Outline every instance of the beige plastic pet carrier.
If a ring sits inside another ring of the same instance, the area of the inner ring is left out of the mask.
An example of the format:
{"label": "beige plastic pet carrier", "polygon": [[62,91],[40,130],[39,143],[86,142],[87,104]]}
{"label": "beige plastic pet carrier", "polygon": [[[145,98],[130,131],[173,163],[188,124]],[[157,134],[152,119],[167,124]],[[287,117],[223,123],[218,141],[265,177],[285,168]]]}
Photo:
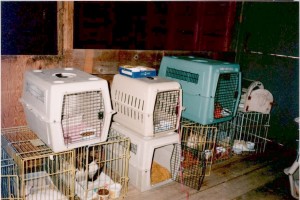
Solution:
{"label": "beige plastic pet carrier", "polygon": [[178,129],[178,127],[181,115],[182,105],[181,98],[182,100],[182,91],[178,82],[159,77],[137,78],[132,78],[118,74],[114,76],[111,92],[112,102],[114,110],[117,112],[113,117],[114,121],[119,123],[145,137],[152,137],[161,134],[174,131]]}
{"label": "beige plastic pet carrier", "polygon": [[99,142],[106,141],[111,119],[113,112],[111,107],[110,96],[107,81],[79,70],[72,68],[58,68],[56,69],[34,70],[26,72],[24,76],[23,94],[21,99],[24,109],[28,125],[39,137],[45,143],[55,152],[59,152]]}

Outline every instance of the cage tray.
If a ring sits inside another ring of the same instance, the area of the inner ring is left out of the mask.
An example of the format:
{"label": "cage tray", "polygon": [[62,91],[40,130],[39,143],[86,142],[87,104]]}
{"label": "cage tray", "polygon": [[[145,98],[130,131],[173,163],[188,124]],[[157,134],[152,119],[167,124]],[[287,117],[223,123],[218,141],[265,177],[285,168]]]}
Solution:
{"label": "cage tray", "polygon": [[134,78],[151,77],[156,76],[156,69],[143,66],[136,66],[127,65],[119,67],[119,72],[120,74]]}

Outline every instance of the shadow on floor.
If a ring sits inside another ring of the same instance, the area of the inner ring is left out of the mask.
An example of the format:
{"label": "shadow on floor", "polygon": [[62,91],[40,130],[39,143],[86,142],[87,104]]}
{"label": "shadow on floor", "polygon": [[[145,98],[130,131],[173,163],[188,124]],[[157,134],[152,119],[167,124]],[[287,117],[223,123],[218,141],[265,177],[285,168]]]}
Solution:
{"label": "shadow on floor", "polygon": [[285,168],[291,166],[295,159],[297,154],[295,150],[280,146],[276,144],[270,143],[268,146],[268,150],[265,154],[253,157],[257,162],[261,162],[270,161],[271,169],[270,173],[276,174],[275,180],[263,186],[249,192],[235,199],[238,200],[250,200],[255,199],[255,200],[259,199],[264,200],[286,200],[295,199],[291,195],[290,190],[290,186],[289,182],[288,177],[283,171]]}

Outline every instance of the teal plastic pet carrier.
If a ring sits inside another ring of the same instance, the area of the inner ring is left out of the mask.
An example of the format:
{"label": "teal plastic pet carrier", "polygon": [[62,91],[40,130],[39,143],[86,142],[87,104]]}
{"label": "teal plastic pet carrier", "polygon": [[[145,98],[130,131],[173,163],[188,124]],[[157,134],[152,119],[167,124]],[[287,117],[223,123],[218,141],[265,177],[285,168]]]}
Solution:
{"label": "teal plastic pet carrier", "polygon": [[237,109],[241,93],[241,76],[239,64],[214,60],[191,56],[164,56],[161,63],[158,76],[159,76],[178,81],[181,85],[183,93],[183,106],[185,109],[182,114],[183,117],[204,125],[222,122],[230,120],[235,116]]}

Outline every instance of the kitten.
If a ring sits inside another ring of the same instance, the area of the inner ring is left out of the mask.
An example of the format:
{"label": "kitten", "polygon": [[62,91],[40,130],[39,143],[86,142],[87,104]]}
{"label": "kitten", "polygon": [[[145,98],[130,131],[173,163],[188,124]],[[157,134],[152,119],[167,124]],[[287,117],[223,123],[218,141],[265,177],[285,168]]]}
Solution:
{"label": "kitten", "polygon": [[[82,149],[77,149],[76,152],[77,161],[76,164],[76,172],[75,176],[77,181],[84,181],[85,179],[86,173],[88,173],[88,180],[86,181],[92,182],[96,180],[100,175],[103,170],[104,166],[104,165],[101,161],[104,157],[104,152],[102,147],[98,148],[94,147],[90,147],[88,150],[89,154],[88,156],[85,155],[86,150],[82,151]],[[88,160],[88,167],[85,165],[86,161],[87,158]]]}

